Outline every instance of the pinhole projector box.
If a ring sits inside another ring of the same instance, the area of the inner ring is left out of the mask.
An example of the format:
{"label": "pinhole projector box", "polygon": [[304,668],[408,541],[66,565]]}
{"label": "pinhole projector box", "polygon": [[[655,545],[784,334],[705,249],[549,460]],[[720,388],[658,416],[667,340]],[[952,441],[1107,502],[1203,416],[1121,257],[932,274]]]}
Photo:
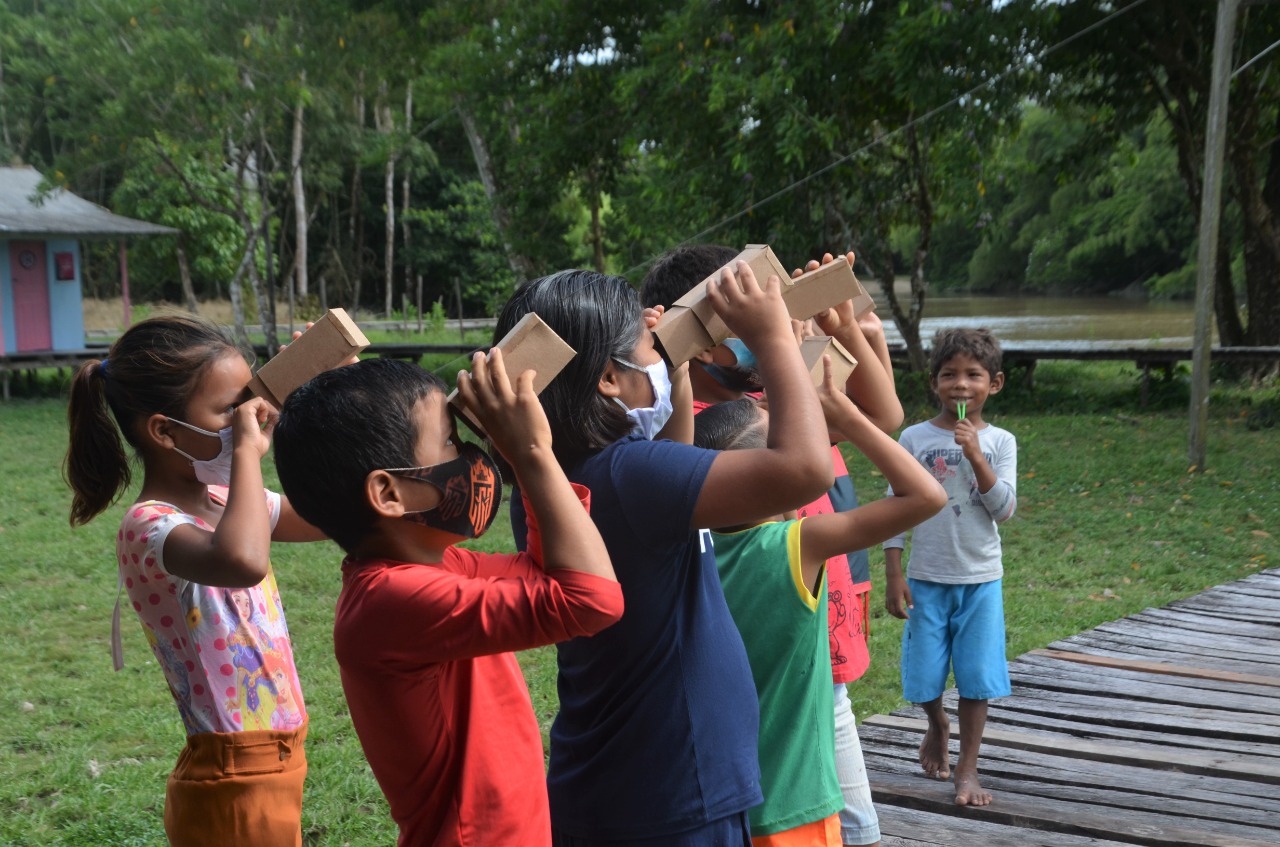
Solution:
{"label": "pinhole projector box", "polygon": [[[576,355],[576,351],[565,342],[535,313],[528,313],[494,346],[502,351],[505,368],[513,387],[521,374],[528,369],[536,370],[532,389],[539,395]],[[460,401],[456,388],[448,397],[449,402],[464,418],[465,422],[482,436],[486,435],[480,425]]]}
{"label": "pinhole projector box", "polygon": [[850,352],[834,338],[829,336],[810,336],[801,343],[801,355],[810,374],[815,388],[820,388],[823,382],[824,372],[822,358],[824,354],[830,355],[833,380],[836,387],[841,390],[858,364]]}
{"label": "pinhole projector box", "polygon": [[249,384],[250,390],[256,395],[265,399],[278,409],[292,392],[318,374],[343,364],[368,347],[370,342],[344,309],[336,308],[330,310],[297,338],[260,368]]}
{"label": "pinhole projector box", "polygon": [[[733,268],[740,259],[750,266],[759,284],[763,287],[770,275],[777,275],[781,281],[781,293],[789,314],[797,320],[805,320],[845,300],[854,299],[855,314],[862,314],[874,305],[845,260],[839,259],[791,280],[768,245],[749,245],[725,267]],[[732,333],[715,311],[706,296],[707,282],[718,277],[722,268],[695,286],[672,305],[653,330],[660,351],[670,366],[676,367],[728,338]]]}

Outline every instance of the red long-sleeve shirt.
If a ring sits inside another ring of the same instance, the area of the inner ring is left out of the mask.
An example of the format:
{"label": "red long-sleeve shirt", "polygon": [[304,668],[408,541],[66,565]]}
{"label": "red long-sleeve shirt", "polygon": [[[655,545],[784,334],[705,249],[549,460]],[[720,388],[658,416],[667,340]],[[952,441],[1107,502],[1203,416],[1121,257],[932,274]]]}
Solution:
{"label": "red long-sleeve shirt", "polygon": [[346,561],[343,565],[343,586],[337,605],[334,640],[345,696],[364,751],[400,829],[399,845],[549,845],[550,829],[540,732],[514,651],[595,633],[620,619],[624,605],[618,583],[568,568],[545,572],[526,554],[487,554],[449,547],[442,563],[429,565],[381,561]]}

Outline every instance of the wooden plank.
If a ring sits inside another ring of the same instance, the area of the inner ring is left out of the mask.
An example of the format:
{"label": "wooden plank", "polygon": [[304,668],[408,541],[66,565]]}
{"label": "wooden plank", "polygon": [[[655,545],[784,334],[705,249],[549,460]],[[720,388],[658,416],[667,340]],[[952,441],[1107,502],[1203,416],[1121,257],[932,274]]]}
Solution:
{"label": "wooden plank", "polygon": [[1169,609],[1178,610],[1185,609],[1262,624],[1273,624],[1277,621],[1275,613],[1253,606],[1232,602],[1226,599],[1197,595],[1169,605]]}
{"label": "wooden plank", "polygon": [[1228,682],[1238,682],[1247,684],[1280,687],[1280,678],[1264,675],[1224,671],[1165,663],[1081,653],[1073,650],[1054,648],[1031,650],[1028,654],[1105,667],[1132,669],[1152,673],[1194,677],[1202,679],[1216,679]]}
{"label": "wooden plank", "polygon": [[1021,687],[1051,691],[1065,691],[1113,695],[1130,706],[1129,701],[1179,703],[1192,699],[1199,705],[1274,715],[1277,710],[1274,690],[1259,689],[1267,692],[1265,696],[1211,688],[1194,688],[1176,683],[1182,678],[1129,672],[1124,674],[1101,673],[1096,669],[1071,663],[1037,664],[1019,659],[1009,662],[1009,673],[1014,684]]}
{"label": "wooden plank", "polygon": [[[1241,761],[1229,754],[1170,751],[1156,748],[1042,735],[989,727],[983,733],[983,751],[993,745],[1059,756],[1088,759],[1092,761],[1127,765],[1134,768],[1166,770],[1276,785],[1280,785],[1280,763],[1270,764],[1254,761]],[[877,716],[863,720],[863,726],[886,728],[917,733],[921,738],[927,727],[927,720],[895,716]],[[952,738],[959,739],[959,726],[952,723]],[[864,744],[864,753],[869,745]]]}
{"label": "wooden plank", "polygon": [[1266,642],[1280,642],[1280,625],[1254,623],[1239,621],[1228,622],[1219,617],[1198,614],[1189,610],[1173,610],[1166,608],[1150,608],[1129,617],[1129,619],[1168,626],[1172,628],[1186,628],[1207,632],[1213,632],[1230,636],[1238,636]]}
{"label": "wooden plank", "polygon": [[[979,765],[982,774],[1013,780],[1105,789],[1136,795],[1131,799],[1112,798],[1111,805],[1147,809],[1155,802],[1165,803],[1170,813],[1215,819],[1219,818],[1252,825],[1266,825],[1274,822],[1269,809],[1276,795],[1276,784],[1232,778],[1228,776],[1186,773],[1167,769],[1153,769],[1049,752],[1030,751],[997,743],[988,744],[984,738]],[[868,726],[870,743],[863,747],[868,770],[921,777],[917,752],[922,733]],[[958,753],[958,744],[954,738],[950,746],[953,759]],[[1267,814],[1263,817],[1258,817],[1260,809]]]}
{"label": "wooden plank", "polygon": [[1103,724],[1071,716],[1050,716],[1035,712],[1027,712],[1014,708],[1005,708],[1000,701],[993,701],[989,708],[987,726],[1036,733],[1061,733],[1072,737],[1096,740],[1112,740],[1132,745],[1145,744],[1164,749],[1229,753],[1238,758],[1244,757],[1257,764],[1280,763],[1280,747],[1253,739],[1243,741],[1235,739],[1182,733],[1170,727],[1154,731],[1146,728]]}
{"label": "wooden plank", "polygon": [[[1199,828],[1211,822],[1269,829],[1277,823],[1271,796],[1235,795],[1218,791],[1181,791],[1171,781],[1172,774],[1161,774],[1162,786],[1149,781],[1145,787],[1130,779],[1127,785],[1082,771],[1062,771],[1049,766],[1039,767],[1026,761],[1028,754],[1021,753],[1023,760],[1002,758],[999,754],[988,756],[985,747],[979,764],[982,784],[998,798],[1006,792],[1072,802],[1125,814],[1134,812],[1164,815],[1173,822]],[[885,775],[914,779],[926,779],[913,759],[914,768],[908,770],[905,756],[896,758],[874,753],[864,756],[869,777],[873,783]]]}
{"label": "wooden plank", "polygon": [[1094,644],[1087,637],[1073,636],[1072,638],[1050,644],[1048,649],[1061,653],[1090,654],[1097,657],[1146,665],[1149,670],[1161,665],[1177,669],[1164,672],[1182,675],[1198,675],[1207,677],[1213,674],[1228,674],[1237,680],[1280,686],[1280,675],[1255,673],[1257,667],[1246,661],[1234,662],[1219,661],[1212,663],[1195,661],[1195,657],[1184,657],[1172,656],[1159,651]]}
{"label": "wooden plank", "polygon": [[1165,815],[1139,811],[1121,812],[1115,809],[1098,809],[1085,805],[1042,796],[1022,794],[1015,789],[1003,789],[991,805],[979,807],[955,807],[953,787],[947,782],[889,774],[876,773],[871,781],[873,799],[879,804],[889,803],[936,812],[952,809],[959,815],[980,820],[1117,840],[1156,847],[1276,847],[1274,831],[1220,822],[1206,822],[1212,829],[1199,829],[1182,820],[1172,821]]}
{"label": "wooden plank", "polygon": [[[1082,673],[1095,675],[1101,678],[1117,678],[1144,681],[1155,681],[1188,689],[1221,691],[1227,693],[1267,697],[1276,697],[1275,685],[1265,685],[1203,676],[1161,672],[1126,666],[1113,666],[1109,664],[1087,663],[1043,655],[1036,651],[1026,653],[1014,660],[1019,663],[1051,668],[1074,667]],[[1086,654],[1068,653],[1078,658]],[[1086,658],[1096,659],[1103,658],[1091,655]]]}
{"label": "wooden plank", "polygon": [[1132,636],[1126,637],[1102,630],[1094,629],[1068,638],[1063,641],[1077,648],[1085,646],[1122,655],[1227,671],[1246,673],[1258,672],[1264,675],[1280,676],[1280,666],[1254,661],[1257,655],[1236,653],[1229,655],[1224,651],[1213,651],[1190,644],[1179,645],[1168,642],[1144,644]]}
{"label": "wooden plank", "polygon": [[[1084,773],[1059,773],[1044,769],[1044,778],[1039,778],[1033,765],[1018,765],[982,756],[982,783],[998,804],[1005,796],[1034,797],[1065,803],[1110,815],[1159,814],[1170,826],[1217,832],[1226,827],[1245,827],[1241,834],[1270,833],[1280,822],[1280,817],[1269,797],[1234,797],[1234,805],[1224,805],[1218,796],[1187,796],[1153,785],[1151,791],[1135,791],[1131,788],[1116,788],[1100,782],[1094,782]],[[873,785],[896,779],[921,779],[934,782],[918,772],[903,772],[881,756],[873,756],[867,762],[867,774]]]}
{"label": "wooden plank", "polygon": [[1238,661],[1245,656],[1247,661],[1276,666],[1274,670],[1280,671],[1280,654],[1271,653],[1269,644],[1250,645],[1247,638],[1226,639],[1226,637],[1192,631],[1179,632],[1166,627],[1156,626],[1125,620],[1102,623],[1088,632],[1092,635],[1100,635],[1110,640],[1131,643],[1138,647]]}
{"label": "wooden plank", "polygon": [[1124,847],[1124,843],[1107,839],[1012,826],[953,814],[931,812],[897,805],[879,804],[876,808],[882,835],[882,847],[972,847],[977,844],[986,847]]}
{"label": "wooden plank", "polygon": [[1119,703],[1105,696],[1062,692],[1040,692],[1033,689],[1015,689],[1013,696],[996,701],[1007,708],[1033,711],[1048,715],[1069,715],[1088,718],[1093,721],[1134,727],[1145,727],[1158,730],[1166,726],[1182,729],[1183,733],[1236,738],[1242,740],[1260,740],[1280,745],[1280,714],[1237,713],[1232,710],[1205,708],[1194,705],[1147,703],[1140,707]]}

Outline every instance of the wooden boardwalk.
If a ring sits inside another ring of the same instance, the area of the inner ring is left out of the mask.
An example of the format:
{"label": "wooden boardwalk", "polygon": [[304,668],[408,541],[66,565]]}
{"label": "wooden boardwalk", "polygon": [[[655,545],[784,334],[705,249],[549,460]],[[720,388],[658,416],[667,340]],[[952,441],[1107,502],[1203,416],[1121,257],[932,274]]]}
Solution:
{"label": "wooden boardwalk", "polygon": [[[1109,847],[1120,844],[1255,847],[1280,845],[1280,569],[1275,569],[1092,629],[1011,661],[1013,695],[992,703],[979,765],[984,786],[995,794],[992,806],[956,808],[951,784],[924,777],[915,758],[926,723],[917,708],[866,719],[859,730],[886,847],[989,845],[996,847]],[[943,698],[952,717],[952,765],[957,754],[954,689]]]}

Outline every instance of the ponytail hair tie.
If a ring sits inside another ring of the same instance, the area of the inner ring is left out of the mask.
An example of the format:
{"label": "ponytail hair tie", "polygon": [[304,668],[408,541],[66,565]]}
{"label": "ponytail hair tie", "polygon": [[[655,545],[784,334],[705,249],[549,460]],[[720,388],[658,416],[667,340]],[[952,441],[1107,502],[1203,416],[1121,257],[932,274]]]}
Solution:
{"label": "ponytail hair tie", "polygon": [[104,380],[108,378],[108,361],[105,359],[99,361],[98,371],[100,375]]}

